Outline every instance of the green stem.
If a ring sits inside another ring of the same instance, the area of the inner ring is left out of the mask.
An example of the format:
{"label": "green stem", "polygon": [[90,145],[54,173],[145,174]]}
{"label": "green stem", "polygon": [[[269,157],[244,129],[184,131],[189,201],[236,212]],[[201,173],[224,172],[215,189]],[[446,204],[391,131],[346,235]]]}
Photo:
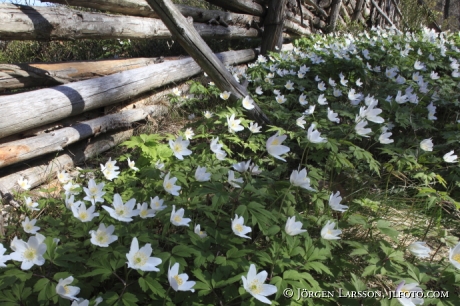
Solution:
{"label": "green stem", "polygon": [[171,289],[171,286],[170,286],[167,291],[165,295],[165,300],[164,298],[163,306],[166,304],[166,301],[169,293]]}

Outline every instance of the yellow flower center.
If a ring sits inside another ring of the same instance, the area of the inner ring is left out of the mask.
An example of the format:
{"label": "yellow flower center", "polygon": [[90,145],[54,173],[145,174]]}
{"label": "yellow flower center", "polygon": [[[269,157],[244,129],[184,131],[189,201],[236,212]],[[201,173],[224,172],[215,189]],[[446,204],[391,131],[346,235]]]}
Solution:
{"label": "yellow flower center", "polygon": [[258,281],[259,280],[255,280],[251,282],[249,286],[250,291],[255,294],[260,294],[262,290],[261,285]]}
{"label": "yellow flower center", "polygon": [[452,259],[457,262],[460,263],[460,254],[456,254],[452,256]]}
{"label": "yellow flower center", "polygon": [[36,250],[32,248],[28,248],[23,254],[24,258],[29,261],[33,260],[36,256]]}
{"label": "yellow flower center", "polygon": [[30,224],[26,224],[24,228],[25,228],[25,231],[31,231],[33,226]]}
{"label": "yellow flower center", "polygon": [[141,210],[140,215],[142,217],[148,216],[147,215],[147,210]]}
{"label": "yellow flower center", "polygon": [[330,229],[328,229],[327,234],[332,235],[333,235],[332,232],[332,230]]}
{"label": "yellow flower center", "polygon": [[174,219],[174,221],[178,222],[178,223],[182,221],[182,218],[179,216],[175,216]]}
{"label": "yellow flower center", "polygon": [[183,280],[177,275],[176,274],[173,278],[175,279],[179,286],[181,286],[183,284]]}
{"label": "yellow flower center", "polygon": [[272,146],[277,145],[279,145],[280,144],[278,140],[278,139],[275,138],[272,142],[271,144]]}
{"label": "yellow flower center", "polygon": [[178,143],[177,142],[174,146],[174,151],[179,152],[182,150],[182,145]]}
{"label": "yellow flower center", "polygon": [[63,288],[65,292],[66,296],[67,295],[70,293],[70,288],[69,290],[68,286],[63,286]]}
{"label": "yellow flower center", "polygon": [[96,236],[96,240],[100,243],[104,243],[104,244],[108,242],[108,235],[104,232],[97,232]]}
{"label": "yellow flower center", "polygon": [[87,220],[88,218],[88,213],[85,211],[79,213],[79,217],[83,222],[83,220]]}
{"label": "yellow flower center", "polygon": [[118,208],[115,210],[116,214],[120,216],[124,216],[126,214],[125,207],[122,207]]}
{"label": "yellow flower center", "polygon": [[108,170],[110,171],[113,170],[114,167],[112,163],[110,163],[106,164],[107,171]]}
{"label": "yellow flower center", "polygon": [[160,206],[160,203],[157,201],[155,201],[154,204],[157,208],[158,207]]}
{"label": "yellow flower center", "polygon": [[171,190],[172,188],[172,184],[170,182],[166,183],[166,187],[165,185],[166,189],[167,190]]}
{"label": "yellow flower center", "polygon": [[144,266],[146,263],[148,258],[147,257],[144,253],[140,252],[138,252],[134,255],[133,259],[134,263],[139,266]]}
{"label": "yellow flower center", "polygon": [[199,231],[199,235],[203,235],[203,231]]}
{"label": "yellow flower center", "polygon": [[238,232],[242,232],[243,230],[243,226],[241,224],[237,224],[234,226],[235,230],[237,230]]}
{"label": "yellow flower center", "polygon": [[95,187],[91,187],[89,190],[91,194],[93,194],[97,193],[97,190],[99,190]]}

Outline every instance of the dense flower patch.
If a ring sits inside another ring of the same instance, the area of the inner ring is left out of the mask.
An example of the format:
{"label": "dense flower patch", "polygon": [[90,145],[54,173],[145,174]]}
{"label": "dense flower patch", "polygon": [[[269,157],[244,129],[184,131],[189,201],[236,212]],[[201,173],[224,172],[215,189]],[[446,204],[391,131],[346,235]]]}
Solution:
{"label": "dense flower patch", "polygon": [[[459,227],[450,232],[438,230],[452,223],[444,205],[459,210],[460,174],[457,157],[460,139],[460,62],[459,36],[440,34],[425,30],[417,34],[375,29],[358,35],[312,37],[298,40],[294,51],[262,56],[245,72],[233,70],[235,77],[248,79],[251,94],[236,104],[210,108],[226,103],[232,93],[221,92],[212,84],[192,83],[191,90],[195,96],[183,101],[178,92],[170,99],[205,110],[181,135],[139,135],[124,143],[134,153],[107,162],[100,170],[84,171],[76,179],[63,172],[57,175],[63,186],[62,199],[32,199],[28,193],[30,186],[26,178],[18,182],[24,198],[22,228],[11,224],[8,229],[9,244],[0,245],[0,299],[1,303],[82,305],[151,305],[157,303],[172,305],[251,305],[256,303],[329,305],[344,302],[337,297],[296,296],[297,290],[341,292],[364,291],[384,294],[348,302],[387,305],[457,305],[460,282],[460,260]],[[262,127],[248,118],[246,112],[254,107],[258,103],[271,120],[273,125]],[[395,226],[391,207],[402,209],[411,223]],[[450,292],[449,298],[421,297],[420,293],[438,290]],[[288,287],[295,291],[292,300],[282,295]],[[387,300],[392,291],[398,297]]]}

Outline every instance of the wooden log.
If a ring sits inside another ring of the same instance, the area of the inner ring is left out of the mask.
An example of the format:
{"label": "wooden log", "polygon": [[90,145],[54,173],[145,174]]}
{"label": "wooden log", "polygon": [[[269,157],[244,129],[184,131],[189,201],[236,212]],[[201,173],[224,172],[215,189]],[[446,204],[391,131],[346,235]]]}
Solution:
{"label": "wooden log", "polygon": [[312,33],[309,27],[309,21],[304,21],[304,23],[306,26],[307,27],[303,27],[299,24],[293,22],[289,20],[286,20],[284,21],[285,29],[288,31],[301,36],[304,35],[309,35]]}
{"label": "wooden log", "polygon": [[401,18],[403,16],[401,11],[400,10],[398,5],[400,5],[395,1],[397,0],[391,0],[393,3],[396,11]]}
{"label": "wooden log", "polygon": [[347,11],[345,6],[343,5],[341,5],[340,8],[340,14],[343,18],[345,22],[351,20],[350,16]]}
{"label": "wooden log", "polygon": [[[181,45],[195,60],[210,77],[221,91],[228,91],[231,93],[230,100],[235,102],[239,99],[243,99],[248,93],[245,87],[238,83],[234,78],[199,35],[195,28],[191,26],[172,3],[170,0],[146,0],[154,10],[158,12],[165,24]],[[261,124],[269,122],[268,118],[262,111],[259,106],[254,103],[254,108],[248,112],[252,118]]]}
{"label": "wooden log", "polygon": [[167,107],[163,105],[151,105],[140,108],[132,109],[86,121],[77,123],[71,126],[33,137],[7,143],[0,145],[0,168],[27,160],[53,152],[62,151],[64,147],[95,135],[103,133],[123,127],[130,126],[131,123],[145,119],[148,116],[158,116],[167,112]]}
{"label": "wooden log", "polygon": [[0,64],[0,90],[21,88],[56,85],[76,81],[112,74],[123,71],[137,68],[163,61],[177,59],[177,57],[142,58],[124,59],[103,60],[72,62],[49,63],[13,64]]}
{"label": "wooden log", "polygon": [[17,182],[20,178],[24,178],[28,179],[31,188],[35,187],[47,181],[56,175],[56,172],[80,164],[92,157],[100,154],[104,152],[126,140],[133,135],[133,129],[125,131],[109,134],[105,134],[97,137],[88,144],[84,142],[79,143],[72,146],[63,154],[55,158],[52,158],[56,155],[48,156],[41,161],[38,161],[28,165],[23,166],[18,169],[12,169],[16,171],[0,178],[0,192],[3,197],[11,196],[11,191],[19,189]]}
{"label": "wooden log", "polygon": [[[133,98],[141,94],[172,82],[179,81],[194,76],[202,71],[199,65],[191,58],[187,58],[179,60],[170,61],[130,70],[108,76],[68,84],[55,87],[7,96],[0,96],[0,113],[4,119],[0,121],[0,138],[27,130],[71,116]],[[255,59],[257,53],[251,49],[236,51],[228,51],[215,55],[226,65],[230,65],[244,63]]]}
{"label": "wooden log", "polygon": [[265,16],[265,10],[264,6],[254,1],[250,0],[205,0],[210,3],[231,11],[250,14],[256,16]]}
{"label": "wooden log", "polygon": [[262,37],[261,50],[261,54],[266,54],[270,51],[272,52],[276,52],[281,49],[282,43],[282,36],[284,25],[285,15],[287,0],[271,0],[268,2],[267,15],[264,21],[264,31]]}
{"label": "wooden log", "polygon": [[374,0],[371,0],[371,2],[374,7],[381,16],[388,22],[391,27],[395,27],[393,23],[387,15],[385,14]]}
{"label": "wooden log", "polygon": [[[0,4],[0,40],[42,40],[46,41],[53,40],[98,39],[128,38],[133,39],[146,39],[150,38],[161,39],[167,39],[173,37],[162,21],[158,19],[85,12],[75,10],[64,7],[39,7],[19,6],[7,4]],[[195,28],[203,37],[210,38],[230,39],[237,38],[258,37],[259,33],[256,29],[233,26],[212,25],[201,23],[194,23]]]}
{"label": "wooden log", "polygon": [[328,17],[328,14],[312,0],[303,0],[303,3],[306,3],[304,4],[309,5],[315,8],[316,11],[322,16],[326,18]]}
{"label": "wooden log", "polygon": [[[324,28],[325,26],[325,22],[323,22],[320,18],[315,15],[309,10],[304,6],[302,4],[302,11],[304,22],[307,21],[305,20],[310,21],[310,24],[314,26],[316,28]],[[286,12],[286,18],[297,23],[300,24],[300,10],[294,12],[289,10],[287,11]]]}
{"label": "wooden log", "polygon": [[332,3],[332,0],[320,0],[318,4],[318,6],[324,9],[326,9],[330,7]]}
{"label": "wooden log", "polygon": [[365,5],[365,0],[358,0],[353,14],[351,20],[354,21],[358,20],[359,16],[362,14],[364,3]]}
{"label": "wooden log", "polygon": [[339,14],[342,4],[342,0],[333,0],[333,2],[331,6],[331,10],[329,18],[328,32],[334,32],[336,27],[337,20],[339,16]]}
{"label": "wooden log", "polygon": [[[140,0],[45,0],[44,2],[62,4],[96,9],[125,15],[155,18],[159,19],[160,17],[157,13],[153,11],[146,1]],[[246,14],[241,14],[216,10],[208,10],[190,6],[177,4],[176,6],[185,17],[192,17],[194,22],[208,23],[213,20],[215,20],[222,25],[240,25],[245,26],[250,25],[254,22],[260,22],[260,18],[258,17]]]}

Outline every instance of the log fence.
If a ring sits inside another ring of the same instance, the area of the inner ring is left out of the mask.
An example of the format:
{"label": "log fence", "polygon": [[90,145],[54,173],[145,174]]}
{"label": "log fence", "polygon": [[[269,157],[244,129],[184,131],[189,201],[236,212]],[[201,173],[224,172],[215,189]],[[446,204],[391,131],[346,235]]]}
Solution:
{"label": "log fence", "polygon": [[[399,26],[402,19],[397,0],[386,1],[370,0],[205,0],[222,10],[210,10],[184,5],[174,5],[168,0],[45,0],[56,6],[39,7],[8,4],[0,4],[0,41],[13,40],[55,40],[104,39],[176,39],[192,57],[178,58],[161,57],[53,63],[34,63],[0,64],[0,195],[6,195],[18,187],[16,182],[20,178],[27,178],[33,187],[43,183],[58,171],[77,164],[114,146],[133,135],[132,123],[162,116],[168,109],[166,96],[174,86],[205,71],[221,90],[231,90],[233,98],[240,98],[247,94],[246,88],[237,82],[223,67],[229,65],[244,64],[255,60],[258,54],[276,50],[282,44],[282,37],[297,37],[334,31],[339,23],[346,26],[349,21],[356,21],[366,25]],[[245,39],[260,40],[261,50],[248,49],[214,54],[202,39]],[[256,108],[252,115],[258,122],[267,123],[268,118]],[[117,106],[118,111],[108,114],[103,111],[106,106]],[[29,91],[13,93],[19,89]],[[91,12],[77,8],[89,8]]]}

